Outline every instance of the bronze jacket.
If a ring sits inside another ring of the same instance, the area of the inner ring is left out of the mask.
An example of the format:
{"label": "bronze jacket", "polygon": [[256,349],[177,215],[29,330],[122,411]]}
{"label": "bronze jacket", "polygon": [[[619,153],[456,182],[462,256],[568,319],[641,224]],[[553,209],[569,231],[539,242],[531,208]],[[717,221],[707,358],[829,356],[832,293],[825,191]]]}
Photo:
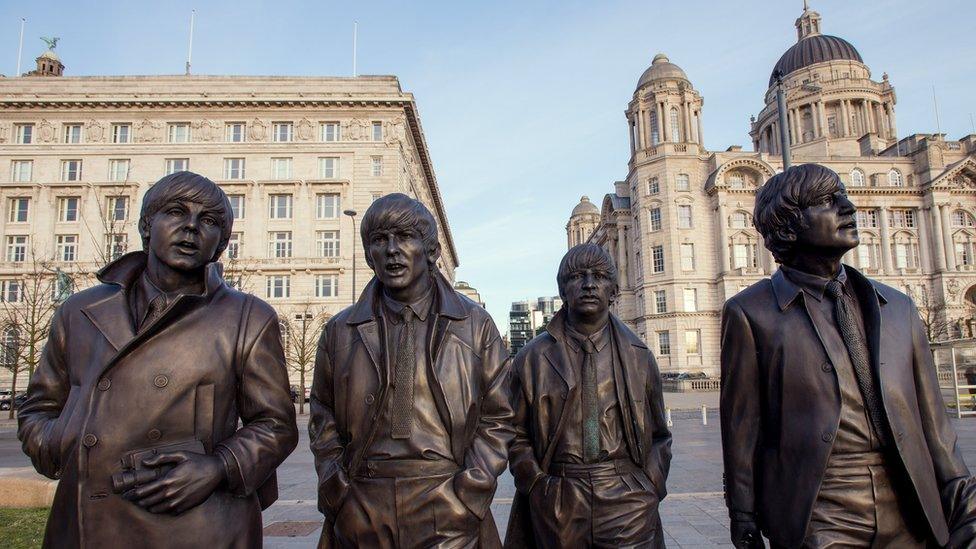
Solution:
{"label": "bronze jacket", "polygon": [[[497,531],[489,509],[496,487],[496,478],[505,468],[508,444],[512,436],[508,383],[510,364],[507,351],[488,313],[481,307],[453,290],[448,282],[439,274],[435,277],[437,294],[428,376],[440,418],[450,434],[450,446],[460,469],[454,479],[454,489],[460,501],[482,521],[482,547],[499,544]],[[323,331],[318,345],[310,403],[310,443],[319,480],[318,505],[327,521],[321,545],[328,545],[333,521],[348,491],[349,481],[358,471],[368,447],[376,434],[376,418],[393,394],[389,389],[392,369],[391,359],[386,352],[380,312],[382,286],[374,277],[366,287],[357,303],[333,317]]]}
{"label": "bronze jacket", "polygon": [[[565,423],[564,402],[580,390],[578,366],[567,356],[564,345],[566,308],[556,314],[546,327],[546,332],[530,341],[516,356],[512,378],[515,437],[510,446],[510,466],[518,492],[513,507],[505,543],[506,547],[532,547],[531,529],[523,500],[538,480],[545,476],[555,450],[555,442],[563,431]],[[640,466],[653,484],[651,488],[662,501],[666,495],[666,480],[670,466],[672,437],[665,420],[662,384],[657,363],[645,343],[615,316],[610,314],[612,340],[615,346],[614,374],[628,449],[634,462]]]}
{"label": "bronze jacket", "polygon": [[[728,300],[722,313],[722,367],[721,420],[727,502],[732,519],[755,520],[769,540],[787,546],[799,546],[804,536],[840,420],[840,392],[833,364],[840,361],[847,348],[826,347],[814,328],[802,290],[778,271],[772,277],[756,283]],[[898,456],[907,472],[935,539],[941,544],[961,545],[973,539],[976,488],[960,453],[955,432],[947,418],[929,346],[915,306],[907,296],[890,287],[871,280],[845,264],[849,280],[860,296],[870,296],[866,303],[861,303],[873,368],[879,376],[882,398]]]}
{"label": "bronze jacket", "polygon": [[[30,381],[27,400],[20,411],[18,435],[38,472],[60,480],[45,534],[46,547],[261,547],[262,528],[257,490],[262,490],[268,505],[275,497],[274,470],[297,445],[298,434],[282,351],[277,316],[268,304],[225,286],[218,263],[207,265],[206,291],[200,296],[180,296],[157,320],[135,335],[126,293],[145,269],[146,253],[133,252],[104,267],[97,275],[102,283],[72,296],[54,313],[51,331],[40,363]],[[111,476],[120,470],[120,460],[127,452],[196,439],[210,452],[222,452],[232,463],[228,484],[220,486],[204,503],[180,515],[152,514],[112,492]]]}

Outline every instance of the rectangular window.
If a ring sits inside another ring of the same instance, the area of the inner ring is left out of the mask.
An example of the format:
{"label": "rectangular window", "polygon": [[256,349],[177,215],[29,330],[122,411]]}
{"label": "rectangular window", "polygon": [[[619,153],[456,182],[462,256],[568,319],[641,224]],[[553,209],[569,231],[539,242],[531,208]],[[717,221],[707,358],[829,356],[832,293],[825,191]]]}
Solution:
{"label": "rectangular window", "polygon": [[58,220],[61,222],[76,222],[78,219],[78,210],[80,198],[71,196],[69,197],[58,197]]}
{"label": "rectangular window", "polygon": [[889,212],[889,226],[896,228],[915,228],[915,213],[913,209],[891,209]]}
{"label": "rectangular window", "polygon": [[232,232],[229,238],[226,254],[228,259],[238,259],[241,257],[242,245],[242,233],[238,232]]}
{"label": "rectangular window", "polygon": [[169,175],[177,172],[189,170],[189,159],[185,158],[174,158],[172,159],[166,159],[165,164],[165,174]]}
{"label": "rectangular window", "polygon": [[82,160],[63,160],[61,163],[61,181],[80,181],[82,177]]}
{"label": "rectangular window", "polygon": [[375,156],[371,158],[372,174],[374,176],[381,176],[383,171],[383,161],[382,157]]}
{"label": "rectangular window", "polygon": [[316,195],[316,217],[319,219],[325,219],[338,218],[340,213],[340,195],[336,193],[320,193]]}
{"label": "rectangular window", "polygon": [[292,257],[292,238],[290,230],[289,231],[273,232],[269,233],[269,257],[274,258],[288,258]]}
{"label": "rectangular window", "polygon": [[277,180],[284,180],[292,178],[292,171],[293,159],[289,157],[290,158],[271,158],[271,165],[272,179]]}
{"label": "rectangular window", "polygon": [[288,142],[292,141],[292,136],[293,124],[290,122],[275,122],[273,125],[273,142]]}
{"label": "rectangular window", "polygon": [[269,217],[272,219],[291,219],[292,215],[292,194],[273,194],[269,196]]}
{"label": "rectangular window", "polygon": [[694,243],[684,243],[680,245],[681,261],[681,267],[682,271],[693,271],[695,268],[695,264]]}
{"label": "rectangular window", "polygon": [[111,222],[121,222],[127,220],[128,202],[128,196],[109,196],[107,199],[107,220]]}
{"label": "rectangular window", "polygon": [[956,260],[958,265],[968,266],[973,264],[972,244],[968,242],[957,242],[955,245]]}
{"label": "rectangular window", "polygon": [[339,178],[340,171],[339,170],[339,157],[323,157],[319,159],[319,177],[325,179],[330,179]]}
{"label": "rectangular window", "polygon": [[374,121],[372,124],[372,141],[383,141],[383,133],[382,122],[378,121]]}
{"label": "rectangular window", "polygon": [[661,212],[660,208],[653,208],[649,210],[649,227],[651,232],[660,231],[662,227],[661,216]]}
{"label": "rectangular window", "polygon": [[33,124],[15,124],[15,142],[18,144],[30,144],[34,141],[32,140],[34,126]]}
{"label": "rectangular window", "polygon": [[733,263],[732,268],[757,268],[757,246],[754,244],[733,244],[733,255],[732,259]]}
{"label": "rectangular window", "polygon": [[697,289],[693,288],[685,288],[683,290],[684,312],[695,312],[698,310],[697,297]]}
{"label": "rectangular window", "polygon": [[895,259],[895,267],[901,269],[913,269],[917,267],[919,261],[917,255],[918,251],[916,246],[911,243],[897,243],[894,245]]}
{"label": "rectangular window", "polygon": [[322,298],[329,297],[338,297],[338,275],[330,274],[332,275],[316,275],[315,281],[316,297]]}
{"label": "rectangular window", "polygon": [[246,124],[242,122],[233,122],[225,124],[225,142],[246,142]]}
{"label": "rectangular window", "polygon": [[689,205],[680,205],[677,207],[678,215],[678,229],[687,229],[692,228],[692,207]]}
{"label": "rectangular window", "polygon": [[648,194],[653,195],[659,194],[660,190],[660,186],[658,178],[654,177],[648,181]]}
{"label": "rectangular window", "polygon": [[874,209],[858,209],[856,212],[856,223],[859,228],[879,228],[878,217],[878,210]]}
{"label": "rectangular window", "polygon": [[321,134],[321,141],[329,142],[340,141],[340,124],[337,122],[326,122],[321,124],[320,128]]}
{"label": "rectangular window", "polygon": [[78,144],[82,142],[82,124],[64,124],[63,143],[70,144]]}
{"label": "rectangular window", "polygon": [[6,260],[9,262],[24,262],[26,259],[28,236],[24,235],[20,235],[16,236],[7,236],[7,247]]}
{"label": "rectangular window", "polygon": [[75,261],[77,258],[78,235],[56,235],[56,256],[59,261]]}
{"label": "rectangular window", "polygon": [[241,194],[230,194],[228,197],[231,207],[234,219],[237,220],[244,219],[245,213],[245,195]]}
{"label": "rectangular window", "polygon": [[0,301],[9,302],[17,302],[21,301],[21,282],[17,280],[4,280],[0,282]]}
{"label": "rectangular window", "polygon": [[224,158],[224,178],[228,180],[239,180],[245,178],[245,158]]}
{"label": "rectangular window", "polygon": [[317,231],[317,248],[319,257],[338,257],[340,244],[339,237],[339,231]]}
{"label": "rectangular window", "polygon": [[105,235],[105,245],[106,257],[109,261],[113,261],[119,258],[126,253],[128,241],[127,234],[121,234],[116,233]]}
{"label": "rectangular window", "polygon": [[131,142],[131,124],[112,124],[112,143],[119,144],[126,144]]}
{"label": "rectangular window", "polygon": [[685,348],[686,354],[692,355],[696,355],[700,354],[700,330],[685,330]]}
{"label": "rectangular window", "polygon": [[267,298],[286,298],[290,297],[290,277],[287,275],[274,275],[267,278]]}
{"label": "rectangular window", "polygon": [[665,269],[664,252],[663,246],[653,246],[652,249],[652,273],[663,273]]}
{"label": "rectangular window", "polygon": [[670,355],[671,351],[670,340],[670,335],[668,331],[657,331],[658,341],[658,347],[659,355],[662,356]]}
{"label": "rectangular window", "polygon": [[33,160],[15,160],[11,162],[11,181],[16,182],[30,182],[32,178],[32,174]]}
{"label": "rectangular window", "polygon": [[690,177],[686,174],[678,174],[676,177],[676,191],[690,191]]}
{"label": "rectangular window", "polygon": [[657,314],[662,314],[667,312],[667,298],[665,290],[656,290],[654,293],[655,302],[654,300],[654,312]]}
{"label": "rectangular window", "polygon": [[170,123],[168,126],[167,141],[170,143],[186,143],[190,142],[190,123]]}
{"label": "rectangular window", "polygon": [[17,223],[24,223],[28,221],[29,205],[30,199],[26,197],[19,197],[15,198],[11,198],[8,202],[9,209],[8,216],[8,222]]}
{"label": "rectangular window", "polygon": [[123,182],[128,180],[129,175],[130,163],[130,159],[111,159],[109,162],[109,170],[108,177],[109,181],[118,182]]}
{"label": "rectangular window", "polygon": [[856,248],[858,256],[858,266],[863,269],[877,269],[879,264],[878,262],[880,245],[874,242],[863,242]]}

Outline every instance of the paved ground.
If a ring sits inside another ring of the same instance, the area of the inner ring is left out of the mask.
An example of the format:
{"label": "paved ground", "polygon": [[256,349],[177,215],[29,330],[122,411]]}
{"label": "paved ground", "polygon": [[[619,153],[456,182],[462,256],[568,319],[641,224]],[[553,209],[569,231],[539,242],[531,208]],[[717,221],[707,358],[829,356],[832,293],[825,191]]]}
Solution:
{"label": "paved ground", "polygon": [[[662,504],[661,511],[668,546],[684,548],[728,547],[728,521],[722,495],[720,437],[717,413],[717,393],[697,395],[666,395],[666,402],[673,410],[674,457],[668,482],[669,495]],[[266,528],[265,546],[271,548],[314,547],[319,534],[321,517],[315,507],[315,481],[306,433],[307,416],[300,416],[302,439],[298,448],[279,469],[280,500],[263,514]],[[29,461],[21,452],[12,424],[0,420],[0,471],[29,466]],[[511,477],[506,473],[500,480],[492,510],[503,536],[514,489]],[[968,419],[955,422],[964,456],[972,468],[976,463],[976,420]],[[709,407],[708,424],[702,425],[700,407],[704,403]]]}

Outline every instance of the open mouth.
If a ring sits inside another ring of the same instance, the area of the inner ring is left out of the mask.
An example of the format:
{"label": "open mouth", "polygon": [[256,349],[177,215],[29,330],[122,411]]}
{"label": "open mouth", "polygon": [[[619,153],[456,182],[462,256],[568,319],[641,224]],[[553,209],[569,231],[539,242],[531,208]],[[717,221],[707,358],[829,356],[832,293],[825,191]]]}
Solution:
{"label": "open mouth", "polygon": [[395,276],[399,276],[405,272],[407,268],[405,265],[398,263],[393,263],[386,265],[385,270],[388,274]]}
{"label": "open mouth", "polygon": [[856,229],[856,221],[851,221],[843,224],[838,227],[843,230],[850,229]]}
{"label": "open mouth", "polygon": [[173,245],[181,251],[188,253],[192,253],[199,250],[199,246],[195,243],[187,240],[182,240]]}

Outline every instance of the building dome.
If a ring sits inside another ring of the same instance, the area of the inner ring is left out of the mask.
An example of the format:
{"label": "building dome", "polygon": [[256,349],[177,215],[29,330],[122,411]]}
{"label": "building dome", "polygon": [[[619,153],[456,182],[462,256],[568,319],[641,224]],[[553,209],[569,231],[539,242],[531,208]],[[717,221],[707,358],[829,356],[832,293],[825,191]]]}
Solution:
{"label": "building dome", "polygon": [[53,61],[60,62],[61,60],[53,50],[48,50],[40,55],[38,59],[48,59]]}
{"label": "building dome", "polygon": [[649,83],[660,80],[679,80],[688,81],[686,74],[680,67],[670,62],[668,57],[664,53],[659,53],[653,59],[651,66],[643,72],[639,80],[637,88],[640,88]]}
{"label": "building dome", "polygon": [[839,60],[847,60],[863,63],[862,57],[853,45],[841,38],[834,36],[817,34],[804,37],[785,52],[776,64],[768,82],[771,88],[775,83],[775,75],[779,70],[784,77],[792,72],[817,63]]}
{"label": "building dome", "polygon": [[582,196],[580,202],[573,210],[571,216],[576,217],[574,216],[589,214],[595,214],[599,215],[600,212],[598,207],[590,201],[590,199],[586,196]]}

